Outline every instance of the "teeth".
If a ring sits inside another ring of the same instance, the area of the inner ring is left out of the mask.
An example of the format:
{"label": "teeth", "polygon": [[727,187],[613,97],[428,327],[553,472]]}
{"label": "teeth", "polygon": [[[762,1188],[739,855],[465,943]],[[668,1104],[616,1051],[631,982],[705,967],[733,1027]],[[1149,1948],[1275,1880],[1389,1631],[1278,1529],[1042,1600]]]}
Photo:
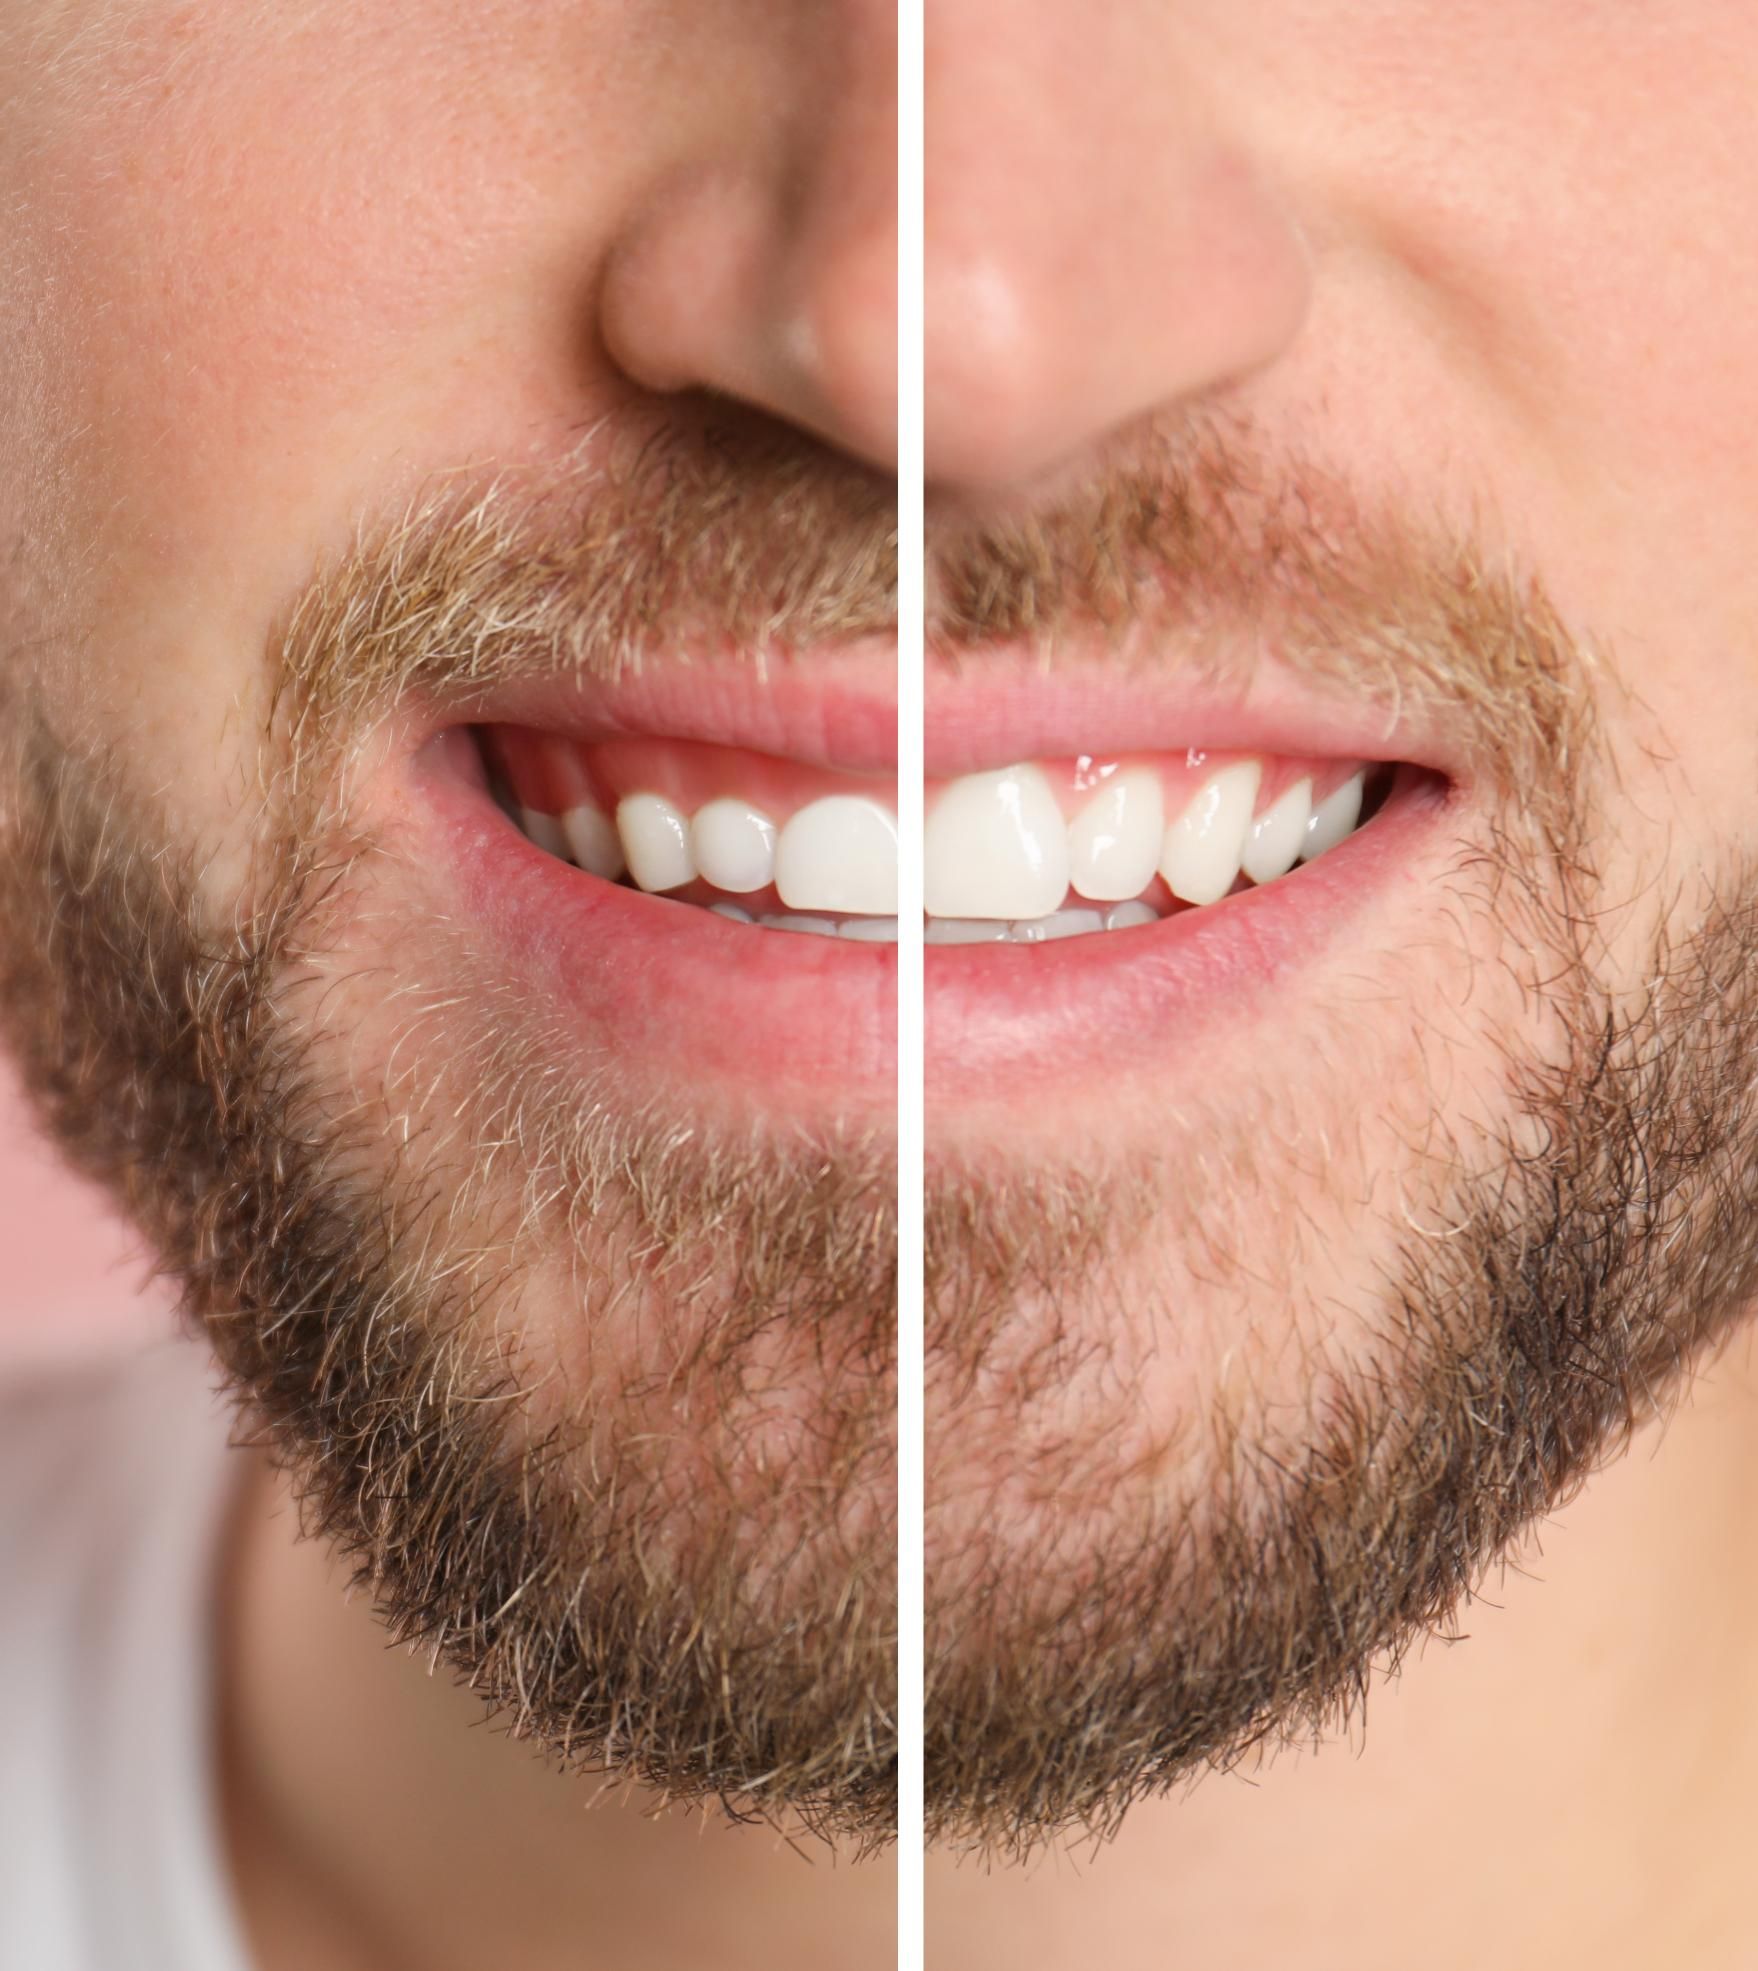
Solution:
{"label": "teeth", "polygon": [[1160,869],[1174,897],[1194,905],[1213,903],[1228,893],[1238,875],[1262,770],[1258,761],[1242,761],[1220,770],[1205,783],[1193,801],[1167,831]]}
{"label": "teeth", "polygon": [[1251,823],[1242,857],[1243,872],[1256,884],[1265,884],[1285,874],[1294,866],[1307,835],[1312,816],[1310,779],[1303,779],[1288,789],[1266,812]]}
{"label": "teeth", "polygon": [[1336,846],[1354,830],[1358,822],[1364,794],[1365,772],[1358,771],[1342,784],[1318,806],[1311,819],[1300,854],[1301,861],[1310,860]]}
{"label": "teeth", "polygon": [[774,883],[783,902],[795,909],[893,916],[897,909],[898,875],[897,828],[895,816],[876,801],[856,796],[830,796],[817,800],[794,814],[782,830],[775,852]]}
{"label": "teeth", "polygon": [[1131,769],[1106,784],[1088,802],[1068,830],[1069,881],[1079,895],[1097,901],[1121,901],[1137,897],[1153,880],[1161,853],[1164,831],[1162,791],[1158,775],[1147,769]]}
{"label": "teeth", "polygon": [[560,817],[560,831],[566,842],[566,852],[582,870],[608,881],[618,880],[625,872],[625,855],[616,828],[602,812],[592,806],[577,806]]}
{"label": "teeth", "polygon": [[[1115,772],[1067,819],[1045,769],[1030,763],[958,777],[939,791],[924,828],[928,943],[1043,942],[1153,924],[1166,912],[1160,878],[1176,903],[1205,906],[1228,895],[1242,876],[1261,886],[1335,847],[1359,826],[1370,769],[1358,769],[1315,806],[1311,774],[1286,787],[1263,813],[1256,812],[1264,765],[1248,758],[1214,769],[1168,826],[1161,774],[1145,764]],[[690,815],[656,792],[633,793],[619,802],[614,821],[589,801],[558,815],[516,805],[504,787],[495,795],[535,844],[605,881],[627,878],[646,892],[678,891],[699,881],[722,894],[707,907],[731,921],[798,933],[878,943],[897,941],[897,823],[890,808],[865,795],[830,795],[798,809],[779,830],[769,814],[739,797],[717,797]],[[772,891],[781,908],[765,914],[729,900]]]}
{"label": "teeth", "polygon": [[1069,831],[1046,775],[1033,765],[1019,765],[998,771],[964,776],[947,785],[925,827],[924,897],[927,912],[936,917],[1030,919],[1044,916],[1060,907],[1069,886]]}
{"label": "teeth", "polygon": [[743,894],[766,888],[773,880],[776,857],[776,830],[773,822],[760,810],[736,798],[715,799],[696,812],[689,825],[689,841],[696,872],[706,883],[732,894]]}
{"label": "teeth", "polygon": [[682,887],[695,879],[696,871],[690,844],[690,826],[681,812],[665,798],[647,792],[625,797],[617,807],[616,823],[629,871],[636,884],[645,891],[656,892]]}

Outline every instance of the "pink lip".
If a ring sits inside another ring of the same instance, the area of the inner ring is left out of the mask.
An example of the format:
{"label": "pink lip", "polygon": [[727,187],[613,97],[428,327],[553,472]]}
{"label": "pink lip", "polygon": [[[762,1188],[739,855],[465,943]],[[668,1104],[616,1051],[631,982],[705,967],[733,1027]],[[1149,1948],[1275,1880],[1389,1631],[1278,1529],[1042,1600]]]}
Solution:
{"label": "pink lip", "polygon": [[613,682],[556,680],[497,686],[456,705],[426,708],[411,718],[401,742],[414,751],[449,726],[471,720],[525,726],[584,743],[634,735],[696,741],[761,752],[823,768],[860,773],[894,772],[898,753],[894,647],[886,643],[801,654],[776,653],[761,666],[751,657],[658,660]]}
{"label": "pink lip", "polygon": [[1458,786],[1471,779],[1454,735],[1437,723],[1333,694],[1318,694],[1268,664],[1260,670],[1258,686],[1246,702],[1200,686],[1191,666],[1169,661],[1162,672],[1135,660],[1127,665],[1106,663],[1089,652],[1048,671],[1018,650],[986,652],[952,666],[930,659],[926,680],[926,773],[939,779],[1028,759],[1195,749],[1406,762],[1428,768]]}

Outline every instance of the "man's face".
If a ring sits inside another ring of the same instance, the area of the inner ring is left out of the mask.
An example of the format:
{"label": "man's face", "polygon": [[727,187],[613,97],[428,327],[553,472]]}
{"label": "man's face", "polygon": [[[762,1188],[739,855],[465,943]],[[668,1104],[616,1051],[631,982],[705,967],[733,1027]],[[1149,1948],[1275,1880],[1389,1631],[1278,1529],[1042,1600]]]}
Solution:
{"label": "man's face", "polygon": [[565,1756],[623,1763],[678,1790],[752,1788],[838,1822],[883,1822],[892,1778],[895,956],[885,939],[894,752],[895,59],[891,18],[877,5],[172,5],[166,0],[1,4],[0,493],[7,1013],[37,1090],[73,1150],[125,1191],[264,1415],[318,1524],[355,1551],[395,1623],[436,1643]]}
{"label": "man's face", "polygon": [[[1028,855],[1067,855],[1079,937],[928,950],[930,1221],[928,1804],[942,1832],[1023,1844],[1059,1821],[1109,1824],[1136,1793],[1345,1713],[1379,1660],[1449,1613],[1497,1547],[1583,1475],[1748,1301],[1753,1285],[1750,959],[1758,922],[1751,764],[1758,725],[1754,304],[1758,183],[1743,163],[1758,32],[1741,9],[1334,4],[1022,9],[947,2],[929,11],[928,432],[938,612],[929,680],[929,777],[1036,763],[1004,799],[1052,804],[1043,826],[993,829],[987,865],[938,871],[970,933],[1032,887]],[[1238,876],[1247,827],[1366,768],[1367,820],[1303,866],[1261,839],[1263,881]],[[1184,836],[1121,886],[1153,921],[1098,930],[1115,897],[1091,837],[1126,824],[1099,804],[1129,771]]]}

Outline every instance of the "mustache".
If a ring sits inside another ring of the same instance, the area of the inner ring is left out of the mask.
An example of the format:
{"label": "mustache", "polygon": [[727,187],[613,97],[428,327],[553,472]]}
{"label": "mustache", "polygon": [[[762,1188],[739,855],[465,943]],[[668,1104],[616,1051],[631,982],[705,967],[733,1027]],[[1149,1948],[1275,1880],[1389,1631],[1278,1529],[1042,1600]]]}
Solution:
{"label": "mustache", "polygon": [[[1579,802],[1588,767],[1597,763],[1595,690],[1619,687],[1610,655],[1571,630],[1543,584],[1477,515],[1466,525],[1384,499],[1374,503],[1320,462],[1291,453],[1241,418],[1208,412],[1151,419],[1118,440],[1052,493],[983,513],[936,495],[927,508],[925,637],[931,662],[956,669],[991,662],[1179,668],[1198,685],[1246,698],[1270,661],[1314,692],[1445,727],[1472,775],[1534,812]],[[270,651],[276,712],[292,707],[295,742],[356,730],[408,692],[452,703],[511,682],[617,679],[658,658],[767,661],[897,631],[899,545],[895,486],[802,435],[734,405],[683,400],[664,415],[625,411],[604,420],[543,471],[439,474],[389,520],[362,523],[346,551],[320,565],[275,626]]]}
{"label": "mustache", "polygon": [[893,484],[784,427],[724,404],[683,404],[663,418],[624,413],[601,420],[541,474],[461,468],[435,477],[389,520],[362,521],[346,551],[321,563],[275,625],[269,642],[276,712],[293,707],[296,738],[316,728],[355,728],[409,692],[451,702],[508,682],[615,680],[657,658],[732,657],[757,662],[826,645],[897,633],[898,541]]}
{"label": "mustache", "polygon": [[1024,660],[1042,669],[1093,665],[1181,670],[1199,685],[1246,699],[1271,662],[1314,693],[1446,728],[1474,776],[1540,807],[1552,789],[1580,791],[1596,753],[1595,689],[1617,684],[1611,657],[1569,626],[1541,579],[1501,542],[1486,514],[1461,522],[1385,498],[1373,502],[1327,466],[1274,443],[1245,417],[1207,413],[1161,417],[1138,426],[1050,496],[1006,511],[974,514],[931,502],[927,642],[932,661],[952,671]]}

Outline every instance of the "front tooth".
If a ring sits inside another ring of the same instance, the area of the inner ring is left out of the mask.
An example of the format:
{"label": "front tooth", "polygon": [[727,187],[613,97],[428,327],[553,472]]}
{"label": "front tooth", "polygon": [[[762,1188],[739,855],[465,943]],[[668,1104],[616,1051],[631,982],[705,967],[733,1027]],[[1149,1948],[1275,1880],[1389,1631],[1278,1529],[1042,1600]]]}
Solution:
{"label": "front tooth", "polygon": [[696,871],[704,881],[730,894],[745,894],[767,887],[774,878],[776,829],[767,814],[738,798],[718,798],[698,810],[690,824],[690,848]]}
{"label": "front tooth", "polygon": [[1310,779],[1303,779],[1286,790],[1266,812],[1253,821],[1242,856],[1243,871],[1256,884],[1265,884],[1285,874],[1294,866],[1307,835],[1312,813]]}
{"label": "front tooth", "polygon": [[861,796],[835,795],[818,799],[795,813],[782,829],[775,849],[774,882],[782,901],[792,909],[881,916],[894,915],[898,907],[897,830],[895,815],[877,801]]}
{"label": "front tooth", "polygon": [[1083,897],[1098,901],[1121,901],[1137,897],[1154,878],[1164,835],[1163,799],[1159,775],[1145,769],[1131,769],[1104,785],[1088,802],[1069,829],[1069,870],[1072,887]]}
{"label": "front tooth", "polygon": [[1069,885],[1068,829],[1046,776],[1035,766],[1019,765],[1002,770],[964,776],[949,783],[928,819],[925,830],[924,902],[929,915],[945,918],[1031,919],[1044,916],[1061,906]]}
{"label": "front tooth", "polygon": [[608,881],[616,881],[625,871],[625,858],[616,828],[601,811],[589,805],[581,805],[566,811],[560,823],[572,859],[582,870]]}
{"label": "front tooth", "polygon": [[670,801],[649,792],[626,796],[617,806],[616,823],[630,874],[641,889],[652,892],[678,888],[694,880],[696,873],[690,847],[688,822]]}
{"label": "front tooth", "polygon": [[553,814],[522,807],[519,811],[521,831],[537,845],[553,856],[567,861],[570,853],[561,821]]}
{"label": "front tooth", "polygon": [[893,916],[847,918],[839,926],[838,935],[847,940],[895,944],[898,940],[898,920]]}
{"label": "front tooth", "polygon": [[1301,861],[1308,861],[1336,846],[1352,832],[1357,825],[1363,801],[1365,771],[1358,771],[1319,803],[1311,819],[1300,853]]}
{"label": "front tooth", "polygon": [[1150,904],[1137,900],[1131,900],[1116,905],[1106,914],[1105,923],[1106,929],[1113,930],[1141,927],[1159,922],[1160,914]]}
{"label": "front tooth", "polygon": [[1240,761],[1215,773],[1166,832],[1160,870],[1174,896],[1189,904],[1209,904],[1227,895],[1237,877],[1261,774],[1260,761]]}

